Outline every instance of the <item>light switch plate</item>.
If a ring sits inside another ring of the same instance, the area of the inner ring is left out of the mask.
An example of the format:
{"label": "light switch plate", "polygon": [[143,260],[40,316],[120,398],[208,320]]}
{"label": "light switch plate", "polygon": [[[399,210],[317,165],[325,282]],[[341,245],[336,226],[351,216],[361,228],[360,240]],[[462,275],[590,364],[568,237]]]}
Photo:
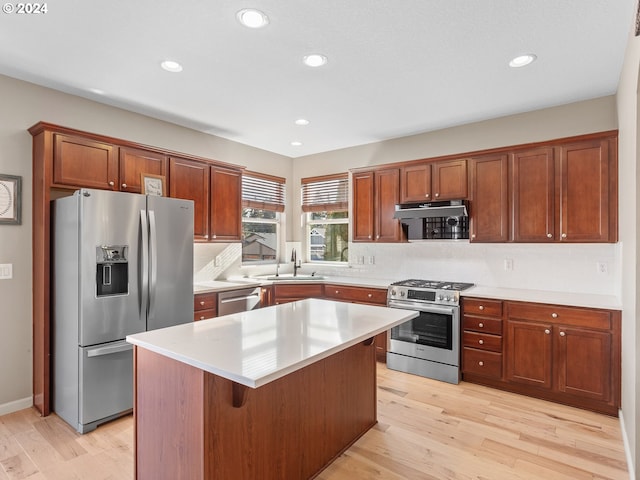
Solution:
{"label": "light switch plate", "polygon": [[0,279],[12,279],[12,269],[13,265],[11,264],[0,264]]}

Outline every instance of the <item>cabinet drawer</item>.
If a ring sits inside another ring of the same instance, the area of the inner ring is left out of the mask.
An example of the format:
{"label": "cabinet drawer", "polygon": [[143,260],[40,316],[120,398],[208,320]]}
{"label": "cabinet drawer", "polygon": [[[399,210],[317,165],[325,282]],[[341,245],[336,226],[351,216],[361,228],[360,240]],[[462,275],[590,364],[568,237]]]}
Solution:
{"label": "cabinet drawer", "polygon": [[497,352],[502,352],[502,337],[498,335],[493,335],[468,331],[463,331],[463,347],[469,347]]}
{"label": "cabinet drawer", "polygon": [[215,308],[213,309],[208,309],[196,311],[194,311],[194,321],[198,321],[206,319],[215,317],[217,316],[217,312]]}
{"label": "cabinet drawer", "polygon": [[465,298],[463,300],[463,314],[470,314],[501,317],[502,315],[502,306],[503,302],[499,300],[493,300],[474,298]]}
{"label": "cabinet drawer", "polygon": [[463,329],[492,334],[501,335],[502,333],[502,319],[478,317],[467,315],[463,317]]}
{"label": "cabinet drawer", "polygon": [[217,293],[204,293],[202,294],[198,294],[194,295],[194,311],[204,310],[208,309],[217,308]]}
{"label": "cabinet drawer", "polygon": [[607,311],[583,308],[557,306],[553,305],[520,303],[508,302],[508,312],[509,318],[523,320],[527,320],[539,322],[552,322],[557,324],[577,326],[607,330],[611,329],[611,314]]}
{"label": "cabinet drawer", "polygon": [[280,297],[285,298],[297,299],[316,298],[322,298],[323,294],[323,284],[290,284],[286,285],[282,284],[274,284],[273,290],[276,301],[280,299]]}
{"label": "cabinet drawer", "polygon": [[465,347],[463,350],[463,373],[472,373],[485,376],[492,377],[499,379],[502,377],[502,354]]}
{"label": "cabinet drawer", "polygon": [[376,289],[327,284],[325,287],[325,296],[332,299],[363,303],[370,303],[382,305],[386,305],[387,289]]}

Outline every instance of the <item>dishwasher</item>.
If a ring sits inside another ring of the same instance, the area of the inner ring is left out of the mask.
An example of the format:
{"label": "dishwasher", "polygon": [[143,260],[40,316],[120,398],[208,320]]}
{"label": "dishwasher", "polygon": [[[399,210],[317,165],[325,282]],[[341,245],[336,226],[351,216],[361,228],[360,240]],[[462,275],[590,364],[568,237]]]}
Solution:
{"label": "dishwasher", "polygon": [[218,293],[217,315],[221,316],[256,309],[261,307],[261,287],[253,287],[251,288],[237,289]]}

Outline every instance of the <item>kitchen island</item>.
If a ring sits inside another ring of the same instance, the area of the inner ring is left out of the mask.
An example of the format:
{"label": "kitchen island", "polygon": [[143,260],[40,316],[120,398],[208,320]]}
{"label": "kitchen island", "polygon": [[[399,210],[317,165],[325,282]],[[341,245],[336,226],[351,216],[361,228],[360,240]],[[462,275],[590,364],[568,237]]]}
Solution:
{"label": "kitchen island", "polygon": [[373,337],[418,315],[415,311],[314,299],[304,300],[129,336],[127,340],[135,345],[134,357],[135,479],[207,480],[220,479],[304,479],[314,477],[376,423],[376,367]]}

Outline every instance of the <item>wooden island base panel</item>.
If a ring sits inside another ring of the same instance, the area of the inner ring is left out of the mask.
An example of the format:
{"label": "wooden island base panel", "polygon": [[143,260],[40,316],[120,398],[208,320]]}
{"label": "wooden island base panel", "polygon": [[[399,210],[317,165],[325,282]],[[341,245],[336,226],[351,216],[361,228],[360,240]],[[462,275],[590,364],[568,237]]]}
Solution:
{"label": "wooden island base panel", "polygon": [[135,350],[135,479],[142,480],[308,479],[316,476],[376,423],[376,372],[375,347],[371,338],[293,372],[258,388],[251,388],[137,346]]}

